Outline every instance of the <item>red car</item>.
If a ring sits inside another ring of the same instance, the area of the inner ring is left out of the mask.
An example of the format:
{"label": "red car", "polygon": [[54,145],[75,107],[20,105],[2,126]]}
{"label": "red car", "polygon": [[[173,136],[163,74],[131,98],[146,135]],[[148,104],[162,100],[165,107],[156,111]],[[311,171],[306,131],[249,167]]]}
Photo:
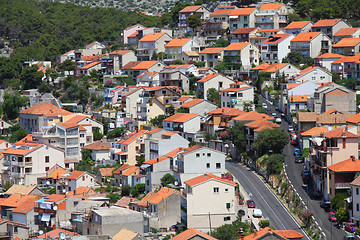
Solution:
{"label": "red car", "polygon": [[345,224],[345,230],[353,233],[354,232],[359,228],[354,224],[356,223],[348,222],[346,223]]}
{"label": "red car", "polygon": [[255,208],[255,202],[252,200],[247,200],[247,204],[248,208]]}
{"label": "red car", "polygon": [[296,138],[292,138],[291,141],[292,146],[293,145],[297,145],[298,143]]}
{"label": "red car", "polygon": [[294,130],[290,132],[290,135],[293,136],[295,135],[296,137],[296,132]]}
{"label": "red car", "polygon": [[330,212],[329,215],[329,220],[332,222],[337,221],[336,215],[335,212]]}

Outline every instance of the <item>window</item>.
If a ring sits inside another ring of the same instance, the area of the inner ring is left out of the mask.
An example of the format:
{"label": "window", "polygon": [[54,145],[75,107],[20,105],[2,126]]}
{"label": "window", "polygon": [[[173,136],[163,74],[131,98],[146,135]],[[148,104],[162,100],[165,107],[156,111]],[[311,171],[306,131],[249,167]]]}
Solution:
{"label": "window", "polygon": [[359,188],[357,186],[356,191],[356,195],[359,195]]}
{"label": "window", "polygon": [[224,221],[229,221],[230,220],[230,216],[226,216],[228,217],[224,217]]}
{"label": "window", "polygon": [[45,156],[45,163],[49,163],[49,156]]}
{"label": "window", "polygon": [[214,187],[213,190],[214,193],[218,194],[219,192],[219,187]]}
{"label": "window", "polygon": [[149,180],[146,180],[146,185],[149,186]]}
{"label": "window", "polygon": [[211,153],[207,153],[207,157],[211,157]]}
{"label": "window", "polygon": [[18,227],[14,227],[14,233],[18,233]]}
{"label": "window", "polygon": [[225,188],[225,193],[228,193],[228,188]]}
{"label": "window", "polygon": [[80,134],[81,139],[82,138],[86,136],[84,134]]}
{"label": "window", "polygon": [[226,208],[229,209],[230,207],[230,203],[226,203]]}
{"label": "window", "polygon": [[45,171],[48,171],[49,169],[49,167],[45,167]]}
{"label": "window", "polygon": [[85,176],[82,176],[82,181],[85,181]]}
{"label": "window", "polygon": [[220,169],[221,167],[221,163],[216,163],[216,169]]}
{"label": "window", "polygon": [[219,88],[222,88],[223,86],[223,82],[219,82]]}
{"label": "window", "polygon": [[238,97],[243,97],[243,93],[238,93]]}
{"label": "window", "polygon": [[356,206],[356,211],[359,211],[359,203],[357,203]]}
{"label": "window", "polygon": [[312,81],[315,81],[316,79],[316,77],[312,77]]}
{"label": "window", "polygon": [[69,168],[69,163],[65,163],[65,168]]}
{"label": "window", "polygon": [[196,157],[200,157],[200,154],[198,153],[197,152]]}
{"label": "window", "polygon": [[210,163],[206,163],[206,168],[210,168]]}
{"label": "window", "polygon": [[78,201],[74,201],[74,207],[76,207],[77,206],[79,202]]}

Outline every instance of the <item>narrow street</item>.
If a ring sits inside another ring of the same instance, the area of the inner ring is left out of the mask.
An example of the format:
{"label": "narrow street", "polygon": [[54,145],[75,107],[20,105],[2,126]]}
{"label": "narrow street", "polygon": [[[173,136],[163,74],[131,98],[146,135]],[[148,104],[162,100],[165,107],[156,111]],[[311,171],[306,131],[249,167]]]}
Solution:
{"label": "narrow street", "polygon": [[[320,205],[321,200],[316,200],[311,198],[311,194],[314,189],[309,188],[309,194],[305,193],[307,189],[303,187],[303,183],[301,175],[301,172],[304,168],[303,164],[295,163],[294,151],[294,147],[290,143],[284,148],[285,164],[285,168],[288,176],[290,180],[305,203],[308,203],[308,207],[313,213],[316,220],[326,235],[327,239],[340,240],[345,236],[345,231],[341,229],[335,228],[335,223],[331,223],[328,219],[329,212],[325,212],[325,211]],[[260,99],[262,103],[267,103],[268,109],[276,113],[280,116],[280,112],[275,110],[274,106],[266,101],[261,95]],[[284,120],[282,119],[281,127],[287,132],[289,124]],[[331,229],[331,224],[333,225]]]}
{"label": "narrow street", "polygon": [[262,210],[264,219],[270,219],[270,226],[272,226],[278,230],[294,230],[299,232],[304,235],[304,239],[308,239],[303,230],[298,224],[291,214],[285,208],[279,200],[270,189],[268,189],[264,182],[255,174],[249,169],[245,166],[229,160],[226,164],[226,169],[231,172],[245,190],[251,197],[255,201],[256,207]]}

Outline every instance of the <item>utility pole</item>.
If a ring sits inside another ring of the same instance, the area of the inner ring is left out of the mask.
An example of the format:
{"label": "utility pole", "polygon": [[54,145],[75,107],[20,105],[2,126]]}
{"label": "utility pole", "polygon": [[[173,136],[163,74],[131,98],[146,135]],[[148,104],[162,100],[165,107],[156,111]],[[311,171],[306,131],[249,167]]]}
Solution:
{"label": "utility pole", "polygon": [[212,232],[211,221],[211,216],[209,211],[208,216],[209,220],[210,234],[210,236]]}

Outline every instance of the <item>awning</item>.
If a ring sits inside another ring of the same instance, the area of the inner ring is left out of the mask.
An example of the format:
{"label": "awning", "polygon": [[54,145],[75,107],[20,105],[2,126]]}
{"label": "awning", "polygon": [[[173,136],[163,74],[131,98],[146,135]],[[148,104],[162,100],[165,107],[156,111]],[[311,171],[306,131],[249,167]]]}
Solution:
{"label": "awning", "polygon": [[9,167],[2,167],[1,170],[5,171],[9,170]]}
{"label": "awning", "polygon": [[130,121],[125,121],[124,124],[128,124],[129,122]]}
{"label": "awning", "polygon": [[41,202],[40,204],[39,202],[39,207],[43,209],[52,209],[52,202]]}
{"label": "awning", "polygon": [[323,138],[311,138],[311,140],[315,142],[318,146],[321,146],[323,141]]}
{"label": "awning", "polygon": [[44,198],[42,199],[40,199],[36,201],[33,202],[37,203],[41,203],[46,201],[48,199]]}
{"label": "awning", "polygon": [[229,19],[237,19],[239,17],[237,16],[229,16]]}
{"label": "awning", "polygon": [[43,212],[41,219],[41,221],[49,222],[50,220],[50,214],[44,213]]}
{"label": "awning", "polygon": [[140,168],[144,169],[151,166],[150,164],[143,164]]}

